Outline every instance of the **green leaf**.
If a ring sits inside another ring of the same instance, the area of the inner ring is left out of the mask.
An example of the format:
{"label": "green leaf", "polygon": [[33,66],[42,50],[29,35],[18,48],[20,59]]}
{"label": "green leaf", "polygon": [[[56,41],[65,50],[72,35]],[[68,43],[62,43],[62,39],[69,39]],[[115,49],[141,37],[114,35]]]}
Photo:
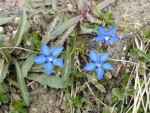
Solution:
{"label": "green leaf", "polygon": [[95,85],[98,90],[102,92],[106,92],[106,90],[104,86],[101,84],[99,83]]}
{"label": "green leaf", "polygon": [[26,52],[22,52],[19,56],[18,54],[17,59],[26,59],[33,53],[29,51],[24,51]]}
{"label": "green leaf", "polygon": [[16,68],[17,76],[18,83],[20,87],[19,87],[21,91],[23,98],[27,106],[29,106],[30,102],[30,95],[27,89],[26,85],[23,74],[22,75],[22,70],[21,70],[19,65],[17,61],[17,60],[14,59],[15,64]]}
{"label": "green leaf", "polygon": [[102,92],[106,92],[106,90],[104,86],[102,84],[98,83],[98,81],[96,77],[94,76],[89,75],[87,76],[88,78],[88,82],[91,82],[98,90]]}
{"label": "green leaf", "polygon": [[22,71],[22,73],[24,77],[26,77],[28,73],[28,72],[31,68],[31,66],[32,66],[34,62],[34,58],[36,57],[36,54],[31,54],[25,61],[22,65],[22,69],[21,67]]}
{"label": "green leaf", "polygon": [[84,34],[94,34],[94,35],[98,34],[97,30],[97,26],[95,25],[90,25],[86,23],[84,24],[80,24],[81,32],[79,33]]}
{"label": "green leaf", "polygon": [[5,47],[1,41],[0,40],[0,52],[3,56],[7,62],[11,63],[12,62],[12,58],[7,48],[3,48],[3,50],[1,47]]}
{"label": "green leaf", "polygon": [[1,63],[0,68],[0,83],[3,82],[3,81],[6,77],[7,71],[8,73],[8,68],[9,64],[5,62],[5,60],[4,59],[0,59],[0,65]]}
{"label": "green leaf", "polygon": [[[51,5],[51,0],[45,0],[44,2],[42,1],[35,1],[29,0],[25,0],[27,4],[28,4],[33,8],[42,7],[40,6],[47,5]],[[37,10],[36,8],[35,10]]]}
{"label": "green leaf", "polygon": [[11,43],[11,46],[14,47],[15,45],[15,47],[19,45],[22,39],[24,34],[28,28],[28,24],[29,26],[27,19],[27,14],[24,12],[26,11],[24,11],[21,16],[21,18],[19,26],[17,30],[17,32],[13,39]]}
{"label": "green leaf", "polygon": [[144,57],[146,60],[150,62],[150,54],[147,54],[142,51],[138,49],[134,49],[138,52],[139,56],[140,56]]}
{"label": "green leaf", "polygon": [[71,73],[71,61],[72,63],[70,53],[70,49],[71,48],[67,47],[65,58],[66,58],[64,62],[65,65],[62,71],[62,76],[65,82],[66,79],[67,80]]}
{"label": "green leaf", "polygon": [[112,92],[116,97],[118,97],[119,100],[124,100],[124,95],[120,93],[118,88],[114,88],[113,87]]}
{"label": "green leaf", "polygon": [[44,37],[42,40],[42,44],[46,44],[47,43],[51,40],[57,38],[55,37],[61,34],[67,29],[73,25],[78,23],[82,18],[82,16],[78,16],[76,17],[75,17],[65,21],[57,26],[58,27],[54,28],[52,32],[48,32]]}
{"label": "green leaf", "polygon": [[93,5],[92,8],[93,15],[97,17],[98,17],[102,16],[100,15],[101,13],[99,9],[96,5]]}
{"label": "green leaf", "polygon": [[8,89],[7,85],[3,82],[1,83],[0,84],[0,92],[5,93],[9,90]]}
{"label": "green leaf", "polygon": [[119,89],[118,88],[114,88],[113,87],[112,92],[115,96],[117,96],[121,93],[119,93]]}
{"label": "green leaf", "polygon": [[20,87],[17,81],[10,78],[5,79],[10,83],[8,84],[10,84],[16,87],[17,88],[19,88]]}
{"label": "green leaf", "polygon": [[108,107],[104,106],[102,112],[103,113],[111,113],[110,109]]}
{"label": "green leaf", "polygon": [[7,94],[3,94],[1,91],[0,93],[0,97],[2,100],[4,104],[8,103],[9,100],[7,96],[5,95]]}
{"label": "green leaf", "polygon": [[48,76],[47,74],[39,74],[34,73],[30,74],[26,77],[30,80],[33,80],[38,82],[42,85],[48,85],[49,87],[56,88],[65,88],[65,82],[64,84],[63,79],[57,76],[53,76],[53,75]]}
{"label": "green leaf", "polygon": [[5,18],[0,18],[0,25],[6,24],[6,23],[10,22],[13,18],[12,17],[9,17]]}

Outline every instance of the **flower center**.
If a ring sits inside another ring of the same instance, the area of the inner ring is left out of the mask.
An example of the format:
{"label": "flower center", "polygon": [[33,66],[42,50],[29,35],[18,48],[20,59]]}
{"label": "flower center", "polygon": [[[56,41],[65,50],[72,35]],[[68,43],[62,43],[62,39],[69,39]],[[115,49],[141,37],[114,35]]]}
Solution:
{"label": "flower center", "polygon": [[105,36],[105,40],[109,40],[109,36]]}
{"label": "flower center", "polygon": [[47,57],[47,62],[52,62],[53,58],[53,56],[51,55]]}
{"label": "flower center", "polygon": [[102,63],[101,61],[97,61],[96,64],[97,67],[101,67]]}

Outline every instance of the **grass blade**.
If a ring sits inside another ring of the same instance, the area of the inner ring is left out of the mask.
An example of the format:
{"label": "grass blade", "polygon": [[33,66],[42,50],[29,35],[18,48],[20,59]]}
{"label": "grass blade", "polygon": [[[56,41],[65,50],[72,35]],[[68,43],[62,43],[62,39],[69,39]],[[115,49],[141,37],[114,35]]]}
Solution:
{"label": "grass blade", "polygon": [[7,71],[8,73],[8,68],[9,64],[5,62],[5,60],[4,59],[0,59],[0,65],[1,63],[0,68],[0,82],[1,84],[6,77]]}
{"label": "grass blade", "polygon": [[12,58],[10,53],[9,52],[7,48],[3,48],[1,47],[5,47],[1,41],[0,42],[0,53],[2,54],[6,61],[10,63],[11,61],[12,63]]}
{"label": "grass blade", "polygon": [[0,18],[0,25],[1,25],[5,24],[9,22],[14,18],[11,17],[7,17],[9,18]]}
{"label": "grass blade", "polygon": [[57,26],[57,27],[53,29],[53,31],[49,33],[49,32],[45,35],[47,36],[43,36],[45,37],[42,39],[42,44],[46,44],[47,43],[51,40],[57,38],[55,37],[61,34],[67,29],[73,25],[78,23],[82,18],[82,16],[78,16],[76,17],[75,17],[65,21]]}
{"label": "grass blade", "polygon": [[145,53],[142,51],[138,49],[134,49],[138,52],[139,56],[140,56],[144,57],[146,60],[150,62],[150,55]]}
{"label": "grass blade", "polygon": [[15,64],[16,68],[17,76],[18,83],[20,87],[19,87],[21,91],[23,98],[27,106],[29,106],[30,102],[30,95],[27,89],[26,85],[23,74],[22,75],[22,70],[20,68],[18,61],[14,59]]}
{"label": "grass blade", "polygon": [[28,72],[31,68],[31,67],[33,64],[34,63],[33,59],[35,58],[36,54],[31,54],[22,65],[22,66],[21,70],[22,68],[22,73],[25,78],[27,76]]}
{"label": "grass blade", "polygon": [[22,39],[23,35],[27,29],[28,27],[27,15],[24,11],[21,16],[21,20],[18,28],[17,31],[16,35],[14,37],[13,41],[11,42],[11,46],[14,47],[15,45],[15,47],[19,45]]}

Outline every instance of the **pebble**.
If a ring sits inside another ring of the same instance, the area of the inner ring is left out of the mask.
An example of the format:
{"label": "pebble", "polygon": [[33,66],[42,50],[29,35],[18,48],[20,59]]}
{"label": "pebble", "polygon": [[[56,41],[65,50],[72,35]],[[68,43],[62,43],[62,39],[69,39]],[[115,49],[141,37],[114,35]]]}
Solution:
{"label": "pebble", "polygon": [[18,24],[20,20],[20,17],[16,17],[15,19],[15,23]]}
{"label": "pebble", "polygon": [[17,31],[18,30],[16,30],[12,32],[13,36],[14,37]]}
{"label": "pebble", "polygon": [[8,29],[12,32],[14,28],[12,26],[8,26]]}
{"label": "pebble", "polygon": [[1,13],[1,17],[3,18],[7,18],[9,15],[9,14],[8,10],[3,10]]}
{"label": "pebble", "polygon": [[0,32],[1,34],[4,33],[4,28],[2,27],[0,27]]}
{"label": "pebble", "polygon": [[126,45],[125,47],[123,47],[124,52],[127,48]]}

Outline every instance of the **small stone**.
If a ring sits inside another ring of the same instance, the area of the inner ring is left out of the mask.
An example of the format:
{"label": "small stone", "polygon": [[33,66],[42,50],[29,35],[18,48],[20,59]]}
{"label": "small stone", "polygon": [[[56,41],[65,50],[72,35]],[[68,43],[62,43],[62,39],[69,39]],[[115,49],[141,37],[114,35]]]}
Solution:
{"label": "small stone", "polygon": [[16,25],[18,22],[19,24],[20,18],[20,17],[16,17],[15,20]]}
{"label": "small stone", "polygon": [[2,11],[1,16],[2,18],[6,18],[10,15],[9,14],[8,10],[3,10],[5,11]]}
{"label": "small stone", "polygon": [[0,27],[0,32],[1,34],[4,33],[4,28],[2,27]]}
{"label": "small stone", "polygon": [[31,44],[31,42],[30,41],[26,41],[26,43],[29,47]]}
{"label": "small stone", "polygon": [[12,32],[13,36],[14,37],[17,31],[18,30],[16,30]]}
{"label": "small stone", "polygon": [[8,26],[8,29],[11,31],[13,31],[13,27],[12,26]]}
{"label": "small stone", "polygon": [[124,52],[127,48],[126,45],[125,47],[123,47]]}

